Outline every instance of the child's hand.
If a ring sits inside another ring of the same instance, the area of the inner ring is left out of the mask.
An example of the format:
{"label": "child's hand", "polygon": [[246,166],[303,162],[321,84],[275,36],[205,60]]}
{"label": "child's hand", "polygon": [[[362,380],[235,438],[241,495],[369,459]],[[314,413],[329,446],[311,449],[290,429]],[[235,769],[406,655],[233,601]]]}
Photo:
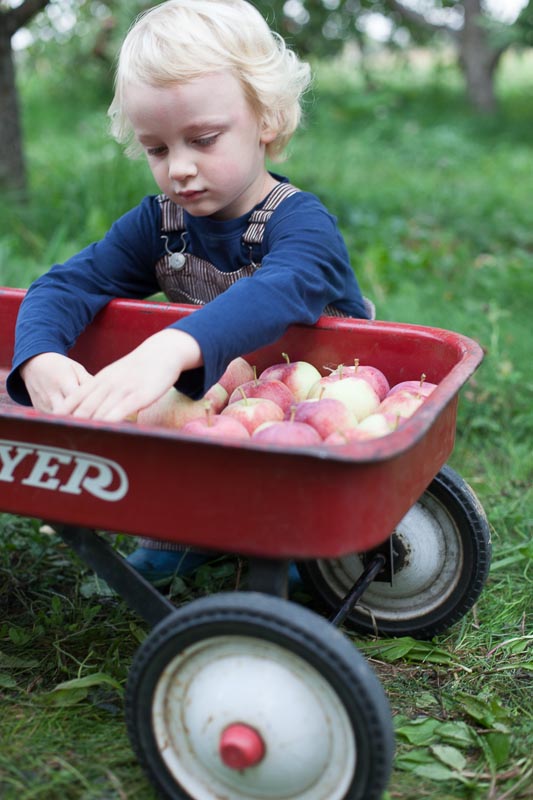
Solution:
{"label": "child's hand", "polygon": [[202,360],[200,348],[195,339],[188,334],[175,329],[165,329],[147,339],[130,353],[109,365],[79,386],[58,406],[56,413],[113,422],[122,420],[154,402],[174,385],[183,370],[201,366]]}
{"label": "child's hand", "polygon": [[81,364],[61,354],[50,352],[46,352],[30,358],[21,366],[19,370],[33,405],[36,409],[49,413],[57,413],[64,400],[68,396],[85,381],[92,377]]}

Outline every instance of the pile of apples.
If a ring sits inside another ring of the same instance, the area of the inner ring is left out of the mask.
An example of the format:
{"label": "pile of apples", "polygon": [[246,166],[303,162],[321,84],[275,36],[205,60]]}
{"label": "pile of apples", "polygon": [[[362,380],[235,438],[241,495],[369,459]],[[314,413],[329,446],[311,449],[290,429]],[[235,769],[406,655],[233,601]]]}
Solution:
{"label": "pile of apples", "polygon": [[137,413],[138,424],[172,427],[187,435],[241,441],[248,439],[273,445],[294,446],[318,445],[333,446],[385,436],[393,432],[407,419],[412,416],[436,387],[422,376],[417,380],[403,381],[391,387],[383,372],[373,366],[360,364],[357,358],[352,365],[341,364],[324,376],[311,364],[305,361],[291,362],[287,355],[283,354],[284,361],[268,367],[258,375],[255,368],[242,358],[233,360],[219,381],[211,387],[202,400],[192,400],[173,388],[155,403]]}

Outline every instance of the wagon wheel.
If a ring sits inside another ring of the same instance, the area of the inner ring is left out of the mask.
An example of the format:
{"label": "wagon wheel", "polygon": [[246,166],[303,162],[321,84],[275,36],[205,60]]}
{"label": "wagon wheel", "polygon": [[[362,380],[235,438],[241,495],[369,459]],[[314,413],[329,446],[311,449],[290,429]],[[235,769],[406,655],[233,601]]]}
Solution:
{"label": "wagon wheel", "polygon": [[127,723],[132,745],[151,781],[165,797],[175,800],[281,800],[378,800],[389,778],[394,747],[390,710],[382,686],[363,657],[343,635],[315,613],[276,597],[246,591],[201,598],[174,612],[156,626],[140,648],[131,667],[126,700]]}
{"label": "wagon wheel", "polygon": [[[377,633],[392,636],[410,635],[417,638],[429,638],[441,633],[464,616],[480,596],[489,571],[491,551],[489,526],[484,511],[471,488],[454,470],[446,465],[437,475],[428,488],[399,524],[393,534],[393,548],[396,553],[392,583],[374,580],[345,621],[347,626],[364,633]],[[297,565],[308,588],[332,609],[336,609],[363,570],[362,557],[354,554],[339,559],[308,561]]]}

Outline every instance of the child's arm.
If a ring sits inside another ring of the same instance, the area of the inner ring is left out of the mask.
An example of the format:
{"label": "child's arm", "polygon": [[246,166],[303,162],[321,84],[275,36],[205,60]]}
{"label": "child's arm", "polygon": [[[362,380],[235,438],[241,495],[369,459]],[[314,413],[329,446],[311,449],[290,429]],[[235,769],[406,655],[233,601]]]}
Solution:
{"label": "child's arm", "polygon": [[128,354],[104,368],[95,377],[90,376],[71,392],[55,409],[57,414],[72,414],[77,417],[97,419],[111,422],[120,421],[154,402],[176,383],[182,371],[196,368],[202,365],[202,355],[199,345],[193,337],[183,331],[167,328],[153,335]]}
{"label": "child's arm", "polygon": [[17,403],[28,404],[33,400],[24,383],[21,366],[41,354],[67,354],[77,340],[80,334],[91,322],[99,311],[113,298],[142,298],[150,296],[159,290],[153,266],[164,251],[160,234],[161,224],[160,209],[156,198],[150,197],[116,221],[103,239],[90,245],[62,264],[57,264],[33,283],[26,295],[18,315],[12,369],[7,379],[7,392]]}
{"label": "child's arm", "polygon": [[20,372],[34,407],[44,412],[55,413],[66,397],[91,376],[81,364],[63,355],[52,352],[46,352],[29,359],[20,368]]}

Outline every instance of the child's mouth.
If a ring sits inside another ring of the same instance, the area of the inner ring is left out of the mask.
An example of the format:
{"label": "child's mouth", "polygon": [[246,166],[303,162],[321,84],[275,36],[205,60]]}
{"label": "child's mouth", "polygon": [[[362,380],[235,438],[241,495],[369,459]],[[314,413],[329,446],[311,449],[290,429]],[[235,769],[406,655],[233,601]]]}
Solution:
{"label": "child's mouth", "polygon": [[178,196],[183,200],[189,201],[194,200],[198,198],[204,194],[205,190],[192,190],[188,191],[183,191],[178,193]]}

